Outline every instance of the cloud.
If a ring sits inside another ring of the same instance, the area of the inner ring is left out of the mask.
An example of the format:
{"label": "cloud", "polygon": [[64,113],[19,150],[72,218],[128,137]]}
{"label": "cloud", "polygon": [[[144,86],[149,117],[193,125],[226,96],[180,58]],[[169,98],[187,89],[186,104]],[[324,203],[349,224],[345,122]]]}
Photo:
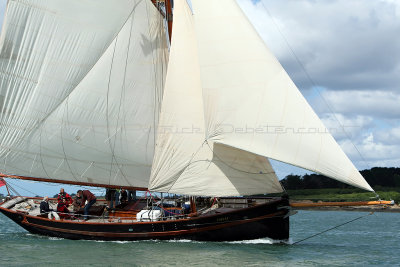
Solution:
{"label": "cloud", "polygon": [[331,90],[327,91],[323,91],[321,94],[325,101],[317,101],[317,104],[313,99],[313,107],[320,113],[328,113],[335,112],[350,115],[359,115],[370,116],[381,119],[388,118],[386,119],[394,118],[392,119],[400,118],[400,92],[390,91],[371,91],[367,90],[341,91],[334,91]]}
{"label": "cloud", "polygon": [[[399,144],[400,142],[400,126],[398,127],[396,127],[389,130],[382,130],[377,132],[376,135],[376,140],[380,143],[387,145],[394,144]],[[400,164],[400,157],[398,163]]]}
{"label": "cloud", "polygon": [[379,142],[383,140],[376,139],[374,133],[368,133],[362,137],[362,139],[358,141],[352,142],[348,140],[341,142],[341,146],[346,154],[351,158],[352,158],[356,166],[360,169],[365,169],[377,166],[382,167],[386,167],[399,166],[400,162],[400,143],[385,143]]}
{"label": "cloud", "polygon": [[378,166],[400,166],[400,4],[399,0],[380,0],[375,1],[353,0],[320,1],[310,0],[290,0],[284,1],[262,0],[237,0],[239,4],[268,46],[276,56],[346,153],[359,169],[363,169]]}
{"label": "cloud", "polygon": [[[265,0],[254,3],[246,0],[238,0],[240,4],[267,44],[278,58],[298,86],[302,89],[312,86],[313,82],[317,85],[334,90],[366,89],[371,90],[390,90],[397,88],[400,83],[400,66],[399,62],[400,54],[400,1],[373,1],[351,0],[323,1],[300,0],[292,1],[279,1]],[[287,42],[313,81],[310,81],[288,47]]]}
{"label": "cloud", "polygon": [[342,114],[335,114],[331,113],[323,116],[321,118],[325,126],[334,137],[338,141],[345,139],[355,139],[367,129],[373,127],[374,127],[373,122],[373,118],[368,116],[363,116],[359,115],[347,117]]}

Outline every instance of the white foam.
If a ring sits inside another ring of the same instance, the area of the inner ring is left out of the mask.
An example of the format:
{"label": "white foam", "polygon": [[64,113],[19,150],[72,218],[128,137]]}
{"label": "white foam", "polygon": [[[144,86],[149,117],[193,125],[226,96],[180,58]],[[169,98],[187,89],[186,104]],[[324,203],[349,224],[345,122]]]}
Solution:
{"label": "white foam", "polygon": [[65,240],[65,239],[57,237],[48,237],[49,240]]}
{"label": "white foam", "polygon": [[92,242],[101,243],[112,243],[123,244],[134,243],[141,242],[139,241],[113,241],[97,240],[81,240],[84,241]]}
{"label": "white foam", "polygon": [[291,239],[291,238],[287,241],[279,240],[275,240],[268,238],[262,238],[258,239],[249,240],[235,241],[231,241],[226,243],[235,244],[272,244],[278,244],[282,243],[287,244],[291,244],[293,243]]}
{"label": "white foam", "polygon": [[185,239],[178,239],[174,240],[167,240],[167,242],[176,243],[203,243],[205,242],[191,240]]}

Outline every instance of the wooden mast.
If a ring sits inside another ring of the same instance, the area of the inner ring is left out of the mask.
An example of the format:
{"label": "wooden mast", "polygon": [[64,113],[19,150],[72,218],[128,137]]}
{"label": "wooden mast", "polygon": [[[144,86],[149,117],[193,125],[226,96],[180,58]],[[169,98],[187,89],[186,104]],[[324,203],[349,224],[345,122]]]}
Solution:
{"label": "wooden mast", "polygon": [[166,12],[166,16],[168,27],[168,29],[169,39],[171,43],[172,33],[173,15],[172,10],[172,5],[171,1],[173,0],[165,0]]}
{"label": "wooden mast", "polygon": [[[168,34],[170,42],[171,42],[172,33],[173,15],[172,9],[173,1],[174,0],[151,0],[152,2],[156,7],[164,18],[167,20]],[[160,2],[164,2],[165,8],[165,14],[164,12],[159,5]]]}

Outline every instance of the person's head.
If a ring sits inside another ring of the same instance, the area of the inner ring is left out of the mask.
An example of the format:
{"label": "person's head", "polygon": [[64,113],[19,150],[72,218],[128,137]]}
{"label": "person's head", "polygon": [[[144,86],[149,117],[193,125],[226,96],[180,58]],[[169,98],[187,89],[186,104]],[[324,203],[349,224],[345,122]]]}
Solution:
{"label": "person's head", "polygon": [[64,194],[64,189],[62,187],[60,190],[60,194]]}
{"label": "person's head", "polygon": [[48,196],[45,196],[43,199],[43,201],[48,202],[49,199]]}
{"label": "person's head", "polygon": [[82,197],[82,190],[78,190],[77,193],[77,197]]}

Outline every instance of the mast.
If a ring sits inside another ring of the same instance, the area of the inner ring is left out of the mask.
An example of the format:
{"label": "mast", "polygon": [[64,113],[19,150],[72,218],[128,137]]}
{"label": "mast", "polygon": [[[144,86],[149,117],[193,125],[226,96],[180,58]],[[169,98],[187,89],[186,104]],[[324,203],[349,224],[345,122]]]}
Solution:
{"label": "mast", "polygon": [[172,32],[173,17],[172,10],[172,5],[171,1],[173,0],[165,0],[166,10],[166,17],[168,25],[168,29],[169,39],[171,42]]}
{"label": "mast", "polygon": [[[167,23],[169,40],[171,41],[172,33],[173,16],[172,9],[173,4],[173,0],[151,0],[152,2],[156,7],[165,19],[166,19]],[[165,13],[161,8],[159,5],[159,3],[161,3],[164,2],[165,8]]]}

